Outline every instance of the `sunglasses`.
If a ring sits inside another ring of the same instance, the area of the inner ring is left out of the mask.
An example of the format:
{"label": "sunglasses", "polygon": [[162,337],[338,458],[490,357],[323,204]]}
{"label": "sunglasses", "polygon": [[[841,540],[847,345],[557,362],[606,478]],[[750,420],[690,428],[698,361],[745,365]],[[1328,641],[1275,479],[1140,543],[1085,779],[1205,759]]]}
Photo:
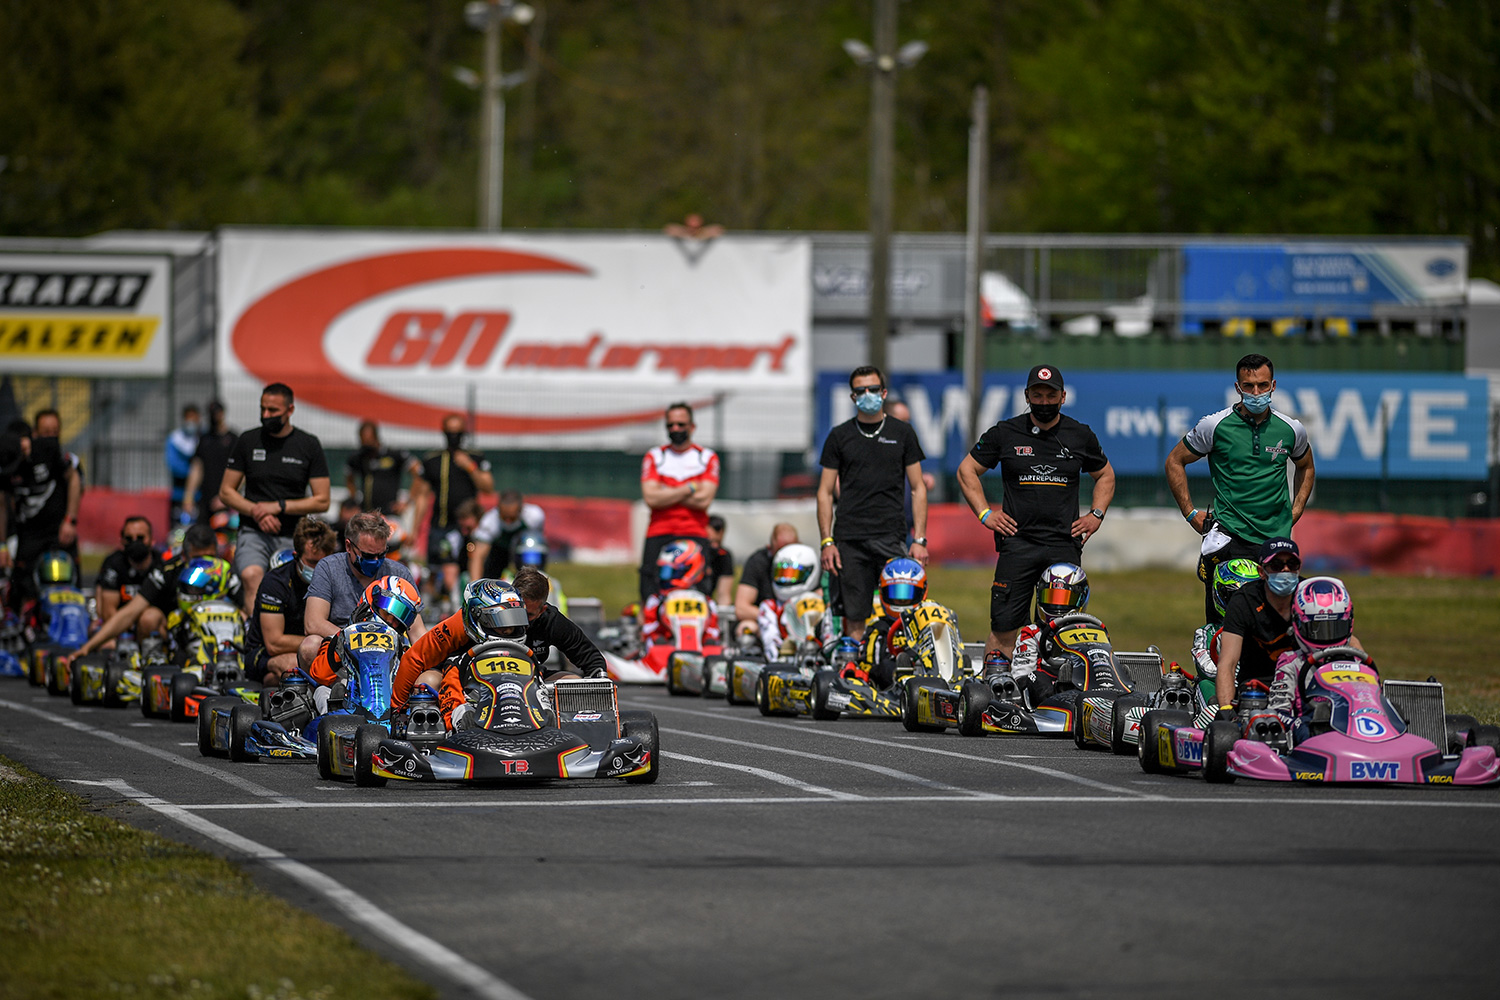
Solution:
{"label": "sunglasses", "polygon": [[150,536],[144,535],[122,535],[122,540],[128,543],[137,541],[148,542],[150,541]]}
{"label": "sunglasses", "polygon": [[348,549],[356,555],[356,559],[369,560],[382,559],[386,556],[384,551],[377,553],[368,553],[351,544]]}
{"label": "sunglasses", "polygon": [[690,427],[690,424],[685,422],[669,422],[665,425],[668,430],[679,429],[686,429]]}
{"label": "sunglasses", "polygon": [[864,394],[873,395],[878,395],[885,391],[884,386],[875,385],[852,389],[851,395],[857,397]]}
{"label": "sunglasses", "polygon": [[1265,565],[1269,571],[1275,572],[1295,571],[1300,569],[1301,565],[1300,560],[1296,560],[1289,558],[1275,559]]}

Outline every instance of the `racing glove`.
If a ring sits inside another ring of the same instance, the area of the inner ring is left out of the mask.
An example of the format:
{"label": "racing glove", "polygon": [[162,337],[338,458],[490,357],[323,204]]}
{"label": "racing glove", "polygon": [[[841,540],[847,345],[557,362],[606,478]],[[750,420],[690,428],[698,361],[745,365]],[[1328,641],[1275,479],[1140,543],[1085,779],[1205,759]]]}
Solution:
{"label": "racing glove", "polygon": [[1229,721],[1233,722],[1238,720],[1238,714],[1232,706],[1220,706],[1214,717],[1214,721]]}
{"label": "racing glove", "polygon": [[472,718],[474,714],[474,708],[466,702],[454,708],[451,714],[450,721],[451,729],[455,731],[469,727],[472,723]]}
{"label": "racing glove", "polygon": [[332,691],[331,687],[320,685],[315,688],[313,698],[316,716],[327,715],[329,702]]}

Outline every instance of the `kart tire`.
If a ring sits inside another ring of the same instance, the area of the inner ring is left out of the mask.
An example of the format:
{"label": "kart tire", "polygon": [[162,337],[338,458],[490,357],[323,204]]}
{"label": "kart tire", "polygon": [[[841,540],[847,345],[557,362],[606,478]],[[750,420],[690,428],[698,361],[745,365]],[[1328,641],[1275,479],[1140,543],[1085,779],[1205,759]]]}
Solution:
{"label": "kart tire", "polygon": [[827,708],[827,703],[835,675],[830,669],[816,672],[813,678],[813,687],[811,699],[811,715],[814,720],[823,721],[834,721],[840,718],[842,711]]}
{"label": "kart tire", "polygon": [[984,736],[983,715],[993,700],[993,691],[985,681],[970,678],[964,681],[961,689],[958,730],[960,735],[968,737],[980,737]]}
{"label": "kart tire", "polygon": [[[259,719],[259,708],[237,699],[229,713],[229,737],[228,756],[231,761],[240,762],[256,762],[260,755],[245,750],[245,742],[250,735],[252,725]],[[207,702],[200,709],[200,717],[205,711]]]}
{"label": "kart tire", "polygon": [[660,757],[659,730],[657,720],[653,713],[646,711],[627,711],[621,713],[622,735],[638,738],[645,744],[651,755],[651,765],[645,774],[628,776],[624,778],[625,783],[640,784],[656,783],[659,775]]}
{"label": "kart tire", "polygon": [[1448,752],[1454,754],[1461,753],[1465,747],[1474,745],[1474,739],[1479,724],[1472,716],[1464,714],[1446,714],[1445,719],[1448,747]]}
{"label": "kart tire", "polygon": [[83,705],[82,670],[77,668],[76,664],[70,665],[68,685],[68,694],[73,705]]}
{"label": "kart tire", "polygon": [[156,708],[152,700],[154,688],[154,679],[163,674],[163,667],[150,667],[142,670],[142,683],[141,708],[143,716],[147,718],[157,718],[163,716],[165,713]]}
{"label": "kart tire", "polygon": [[903,727],[909,733],[941,733],[945,727],[919,723],[917,713],[918,693],[922,687],[937,686],[931,682],[923,684],[924,678],[910,677],[901,683],[904,696],[902,700],[901,715]]}
{"label": "kart tire", "polygon": [[681,696],[688,693],[678,687],[675,681],[674,663],[669,655],[664,673],[664,681],[667,692],[670,696]]}
{"label": "kart tire", "polygon": [[1474,746],[1489,747],[1494,748],[1500,751],[1500,728],[1494,725],[1480,724],[1475,731],[1474,740]]}
{"label": "kart tire", "polygon": [[1131,709],[1145,706],[1145,700],[1138,695],[1124,695],[1112,703],[1111,710],[1111,728],[1110,751],[1116,755],[1125,756],[1136,752],[1136,747],[1126,741],[1128,714]]}
{"label": "kart tire", "polygon": [[120,687],[123,682],[127,664],[113,659],[105,668],[102,704],[109,708],[124,708],[126,704],[124,700],[120,695]]}
{"label": "kart tire", "polygon": [[1140,738],[1137,747],[1137,755],[1142,771],[1148,774],[1165,774],[1174,773],[1176,769],[1160,763],[1158,747],[1158,725],[1184,713],[1161,709],[1154,709],[1146,713],[1141,722]]}
{"label": "kart tire", "polygon": [[45,687],[49,695],[60,696],[68,693],[68,686],[62,682],[62,672],[65,668],[61,655],[54,655],[49,657],[47,663]]}
{"label": "kart tire", "polygon": [[216,755],[211,736],[212,701],[207,701],[200,707],[200,711],[197,721],[197,745],[200,756],[211,757]]}
{"label": "kart tire", "polygon": [[1207,782],[1218,784],[1229,784],[1235,781],[1236,776],[1228,770],[1227,758],[1229,751],[1239,737],[1239,728],[1234,722],[1226,720],[1216,720],[1211,722],[1205,732],[1203,754],[1204,777]]}
{"label": "kart tire", "polygon": [[1086,750],[1090,749],[1083,723],[1084,712],[1083,698],[1081,697],[1075,701],[1070,719],[1071,736],[1076,748],[1080,750]]}
{"label": "kart tire", "polygon": [[198,685],[198,678],[185,672],[179,672],[171,676],[169,718],[174,722],[186,722],[190,720],[187,714],[187,699]]}
{"label": "kart tire", "polygon": [[323,780],[333,780],[337,777],[332,769],[333,748],[332,741],[334,726],[329,718],[325,717],[318,727],[317,748],[317,767],[319,778]]}
{"label": "kart tire", "polygon": [[727,704],[733,706],[741,703],[737,696],[736,690],[734,682],[733,661],[726,661],[726,686],[725,699]]}
{"label": "kart tire", "polygon": [[354,735],[355,741],[355,754],[354,783],[360,787],[384,787],[387,783],[387,778],[374,774],[372,758],[379,745],[380,741],[388,736],[387,730],[378,725],[367,724],[359,726]]}
{"label": "kart tire", "polygon": [[760,715],[768,717],[772,715],[769,698],[767,671],[762,670],[757,679],[755,690],[755,703]]}

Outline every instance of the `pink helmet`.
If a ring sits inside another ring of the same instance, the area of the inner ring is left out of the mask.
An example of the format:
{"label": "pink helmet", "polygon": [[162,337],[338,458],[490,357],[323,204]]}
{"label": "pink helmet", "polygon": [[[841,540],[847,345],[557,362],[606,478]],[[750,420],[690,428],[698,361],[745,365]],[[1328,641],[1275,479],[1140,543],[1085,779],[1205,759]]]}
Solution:
{"label": "pink helmet", "polygon": [[1292,630],[1297,643],[1307,652],[1347,644],[1352,634],[1353,611],[1352,600],[1341,580],[1326,576],[1306,579],[1298,585],[1293,601],[1292,616]]}

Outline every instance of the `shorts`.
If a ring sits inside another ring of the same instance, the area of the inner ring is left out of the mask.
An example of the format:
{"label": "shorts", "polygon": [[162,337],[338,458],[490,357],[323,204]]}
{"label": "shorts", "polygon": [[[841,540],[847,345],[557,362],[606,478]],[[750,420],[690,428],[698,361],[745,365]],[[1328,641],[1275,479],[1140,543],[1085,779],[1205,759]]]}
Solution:
{"label": "shorts", "polygon": [[252,682],[260,683],[264,681],[269,663],[269,655],[263,647],[253,647],[244,650],[245,677]]}
{"label": "shorts", "polygon": [[869,539],[836,539],[842,567],[837,577],[846,633],[850,623],[864,623],[871,613],[881,570],[889,560],[905,556],[909,549],[904,535]]}
{"label": "shorts", "polygon": [[1012,536],[1002,540],[1002,550],[998,553],[991,594],[990,623],[992,632],[1001,633],[1017,629],[1031,622],[1033,593],[1037,583],[1047,567],[1057,562],[1080,563],[1082,547],[1076,542],[1035,543]]}
{"label": "shorts", "polygon": [[431,568],[446,565],[466,565],[466,552],[463,559],[460,558],[460,553],[454,550],[449,538],[450,528],[431,527],[428,534],[427,555],[427,563]]}
{"label": "shorts", "polygon": [[242,576],[247,568],[259,566],[263,571],[268,568],[271,557],[278,551],[294,548],[293,539],[287,536],[269,535],[253,528],[241,527],[237,536],[234,557],[234,569],[237,574]]}

